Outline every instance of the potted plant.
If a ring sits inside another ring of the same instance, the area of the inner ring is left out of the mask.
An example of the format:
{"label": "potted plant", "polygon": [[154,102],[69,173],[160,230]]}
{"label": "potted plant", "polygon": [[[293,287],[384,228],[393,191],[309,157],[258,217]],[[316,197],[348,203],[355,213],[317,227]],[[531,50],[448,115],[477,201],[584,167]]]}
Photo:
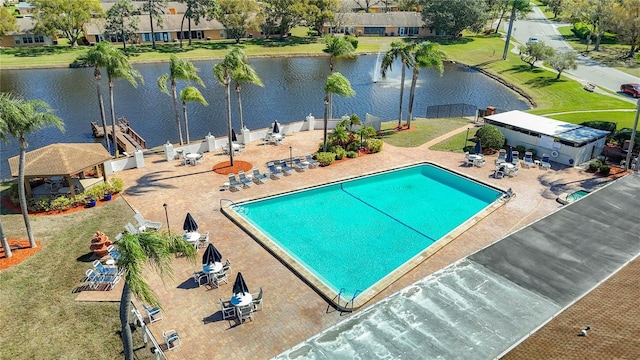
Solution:
{"label": "potted plant", "polygon": [[112,195],[114,192],[113,186],[110,186],[112,185],[108,183],[104,183],[103,185],[102,183],[103,189],[103,193],[104,193],[103,197],[104,201],[109,201],[112,199]]}

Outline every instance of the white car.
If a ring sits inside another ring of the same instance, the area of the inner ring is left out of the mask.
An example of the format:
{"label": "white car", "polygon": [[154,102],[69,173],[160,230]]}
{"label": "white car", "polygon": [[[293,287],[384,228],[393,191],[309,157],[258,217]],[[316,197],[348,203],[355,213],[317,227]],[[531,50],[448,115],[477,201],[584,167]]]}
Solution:
{"label": "white car", "polygon": [[537,37],[533,36],[529,38],[527,42],[528,43],[536,43],[540,40]]}

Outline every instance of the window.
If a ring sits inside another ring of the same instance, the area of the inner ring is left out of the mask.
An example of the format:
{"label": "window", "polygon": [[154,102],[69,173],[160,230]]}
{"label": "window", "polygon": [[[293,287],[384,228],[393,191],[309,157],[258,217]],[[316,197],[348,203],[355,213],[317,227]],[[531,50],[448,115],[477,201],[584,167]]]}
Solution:
{"label": "window", "polygon": [[20,44],[21,42],[21,40],[19,36],[14,36],[14,43],[16,44]]}
{"label": "window", "polygon": [[142,33],[142,38],[143,42],[150,42],[151,40],[151,34],[149,33]]}
{"label": "window", "polygon": [[44,36],[42,35],[37,35],[33,37],[35,38],[34,39],[35,43],[44,43]]}
{"label": "window", "polygon": [[364,30],[364,34],[367,35],[377,35],[381,36],[384,34],[385,28],[383,27],[365,27]]}
{"label": "window", "polygon": [[22,40],[23,43],[25,44],[29,43],[33,43],[33,38],[29,35],[23,35]]}

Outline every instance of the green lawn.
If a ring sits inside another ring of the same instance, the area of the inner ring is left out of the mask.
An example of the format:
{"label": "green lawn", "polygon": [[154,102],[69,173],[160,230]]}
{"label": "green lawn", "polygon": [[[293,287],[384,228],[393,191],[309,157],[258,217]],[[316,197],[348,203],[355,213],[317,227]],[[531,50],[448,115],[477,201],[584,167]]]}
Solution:
{"label": "green lawn", "polygon": [[392,145],[400,147],[414,147],[419,146],[431,140],[472,122],[468,119],[462,118],[429,119],[421,118],[414,118],[411,123],[412,128],[414,127],[417,129],[410,131],[403,131],[397,132],[392,129],[397,126],[397,121],[387,122],[383,123],[381,127],[380,138]]}

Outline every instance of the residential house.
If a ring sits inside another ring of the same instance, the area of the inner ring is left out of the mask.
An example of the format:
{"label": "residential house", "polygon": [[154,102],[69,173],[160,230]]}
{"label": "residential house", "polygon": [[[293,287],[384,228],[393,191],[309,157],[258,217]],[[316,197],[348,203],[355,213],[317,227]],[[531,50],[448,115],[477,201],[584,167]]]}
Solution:
{"label": "residential house", "polygon": [[5,34],[0,40],[0,47],[32,46],[51,45],[56,43],[57,38],[52,38],[46,35],[34,33],[34,29],[36,22],[30,17],[16,18],[17,31],[11,31]]}
{"label": "residential house", "polygon": [[332,24],[325,24],[323,27],[323,33],[341,33],[359,36],[415,36],[419,37],[434,36],[435,32],[428,28],[422,18],[421,12],[388,12],[386,13],[342,13],[336,14],[336,21]]}

